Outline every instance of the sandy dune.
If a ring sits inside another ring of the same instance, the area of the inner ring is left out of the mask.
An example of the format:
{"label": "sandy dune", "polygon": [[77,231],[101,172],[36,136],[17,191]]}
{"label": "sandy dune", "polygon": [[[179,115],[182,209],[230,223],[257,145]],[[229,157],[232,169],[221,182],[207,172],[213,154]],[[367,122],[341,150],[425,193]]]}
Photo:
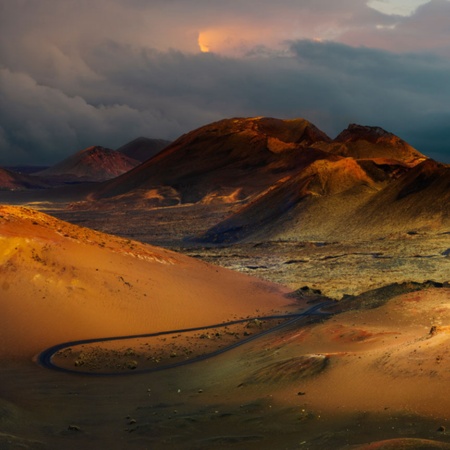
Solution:
{"label": "sandy dune", "polygon": [[48,346],[68,340],[159,331],[217,323],[235,318],[296,308],[290,300],[283,297],[283,289],[276,285],[263,282],[168,251],[128,240],[117,238],[68,224],[29,209],[9,207],[0,207],[0,261],[1,285],[0,316],[2,320],[0,331],[0,353],[2,357],[30,356]]}

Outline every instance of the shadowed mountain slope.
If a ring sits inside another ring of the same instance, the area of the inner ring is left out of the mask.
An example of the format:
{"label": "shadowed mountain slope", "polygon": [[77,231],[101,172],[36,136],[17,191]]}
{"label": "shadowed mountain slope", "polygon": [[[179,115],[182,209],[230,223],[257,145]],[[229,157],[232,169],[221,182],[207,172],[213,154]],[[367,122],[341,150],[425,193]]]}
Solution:
{"label": "shadowed mountain slope", "polygon": [[0,190],[12,190],[35,189],[48,188],[49,184],[45,180],[30,175],[20,174],[0,167]]}
{"label": "shadowed mountain slope", "polygon": [[63,181],[102,181],[113,178],[130,170],[139,164],[139,161],[132,159],[125,155],[117,151],[99,146],[92,146],[78,152],[55,165],[38,173],[40,176],[59,179]]}
{"label": "shadowed mountain slope", "polygon": [[342,240],[389,234],[395,232],[407,232],[412,230],[443,231],[450,229],[450,167],[439,164],[432,160],[426,160],[397,178],[391,178],[389,182],[381,181],[366,171],[352,157],[336,161],[317,161],[300,175],[283,182],[204,234],[200,240],[217,243],[234,242],[244,239],[283,239]]}
{"label": "shadowed mountain slope", "polygon": [[426,160],[421,163],[387,186],[370,199],[354,216],[352,228],[353,233],[362,227],[374,233],[388,233],[394,231],[429,230],[433,231],[446,230],[450,229],[450,166],[443,165],[431,160]]}
{"label": "shadowed mountain slope", "polygon": [[131,141],[118,148],[117,151],[133,159],[138,161],[143,162],[149,159],[154,156],[171,143],[171,141],[160,139],[152,139],[144,137],[139,137]]}
{"label": "shadowed mountain slope", "polygon": [[[219,243],[239,241],[248,237],[274,237],[283,230],[286,226],[293,227],[301,226],[302,232],[306,231],[318,235],[323,234],[325,229],[335,228],[337,222],[341,221],[355,205],[359,204],[367,197],[377,190],[381,183],[374,180],[354,159],[335,156],[334,158],[317,160],[298,175],[282,180],[275,186],[244,207],[235,214],[211,229],[203,236],[202,240]],[[311,210],[316,204],[321,204],[319,211]]]}

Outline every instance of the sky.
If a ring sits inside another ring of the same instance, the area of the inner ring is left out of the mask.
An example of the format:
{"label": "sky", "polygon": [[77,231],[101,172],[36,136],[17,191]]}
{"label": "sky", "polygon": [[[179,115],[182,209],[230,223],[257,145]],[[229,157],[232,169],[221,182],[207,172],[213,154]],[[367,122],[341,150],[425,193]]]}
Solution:
{"label": "sky", "polygon": [[381,127],[399,136],[423,153],[439,161],[450,163],[450,0],[440,0],[184,0],[0,0],[0,166],[53,164],[92,144],[116,148],[139,136],[174,139],[191,130],[222,118],[264,116],[287,118],[302,117],[309,120],[333,138],[351,123]]}

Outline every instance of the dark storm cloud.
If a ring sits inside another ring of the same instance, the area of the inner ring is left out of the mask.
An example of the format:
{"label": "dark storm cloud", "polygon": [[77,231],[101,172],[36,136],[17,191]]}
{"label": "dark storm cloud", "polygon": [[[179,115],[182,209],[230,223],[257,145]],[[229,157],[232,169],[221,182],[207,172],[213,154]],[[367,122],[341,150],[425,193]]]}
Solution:
{"label": "dark storm cloud", "polygon": [[[86,146],[98,144],[115,148],[139,135],[172,139],[194,128],[223,117],[265,115],[281,117],[305,117],[333,136],[352,122],[381,126],[399,135],[424,152],[442,160],[450,160],[445,122],[450,115],[449,61],[444,54],[412,52],[405,54],[328,42],[317,42],[299,37],[343,36],[349,43],[360,34],[368,42],[378,36],[379,30],[402,33],[411,21],[429,23],[430,15],[442,13],[448,2],[432,1],[433,13],[422,6],[420,15],[405,18],[386,16],[366,7],[364,0],[346,0],[341,2],[284,0],[278,3],[266,0],[229,2],[187,1],[100,0],[89,2],[82,0],[59,2],[52,0],[4,2],[0,1],[0,125],[0,164],[25,163],[52,163]],[[224,49],[222,53],[198,53],[197,36],[203,30],[212,30],[207,37]],[[230,40],[226,37],[240,29],[241,40]],[[279,34],[289,22],[292,27],[289,33]],[[258,43],[253,40],[262,34],[268,38]]]}

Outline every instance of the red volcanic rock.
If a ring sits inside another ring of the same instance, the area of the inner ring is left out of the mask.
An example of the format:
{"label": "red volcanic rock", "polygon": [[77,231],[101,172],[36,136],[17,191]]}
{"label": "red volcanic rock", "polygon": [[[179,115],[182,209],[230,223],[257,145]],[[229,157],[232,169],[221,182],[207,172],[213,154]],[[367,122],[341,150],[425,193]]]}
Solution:
{"label": "red volcanic rock", "polygon": [[343,156],[347,156],[359,159],[366,159],[381,158],[400,161],[410,166],[414,166],[427,158],[397,136],[379,127],[362,126],[355,124],[351,124],[347,129],[343,131],[334,139],[332,152]]}
{"label": "red volcanic rock", "polygon": [[130,158],[143,162],[149,159],[157,154],[171,143],[171,141],[164,140],[160,139],[152,139],[144,137],[139,137],[124,145],[118,148],[117,151],[122,153]]}
{"label": "red volcanic rock", "polygon": [[56,178],[66,181],[102,181],[110,179],[122,174],[133,168],[140,163],[117,151],[99,146],[92,146],[80,151],[52,167],[39,172],[39,175],[52,178]]}
{"label": "red volcanic rock", "polygon": [[223,120],[200,128],[182,136],[158,154],[131,172],[103,185],[97,193],[97,198],[121,195],[134,190],[147,190],[160,185],[171,186],[179,191],[183,202],[196,202],[218,190],[225,196],[241,188],[241,199],[266,189],[284,176],[299,170],[318,158],[322,158],[326,152],[312,148],[330,142],[330,138],[305,119],[285,120],[266,118],[236,118]]}

